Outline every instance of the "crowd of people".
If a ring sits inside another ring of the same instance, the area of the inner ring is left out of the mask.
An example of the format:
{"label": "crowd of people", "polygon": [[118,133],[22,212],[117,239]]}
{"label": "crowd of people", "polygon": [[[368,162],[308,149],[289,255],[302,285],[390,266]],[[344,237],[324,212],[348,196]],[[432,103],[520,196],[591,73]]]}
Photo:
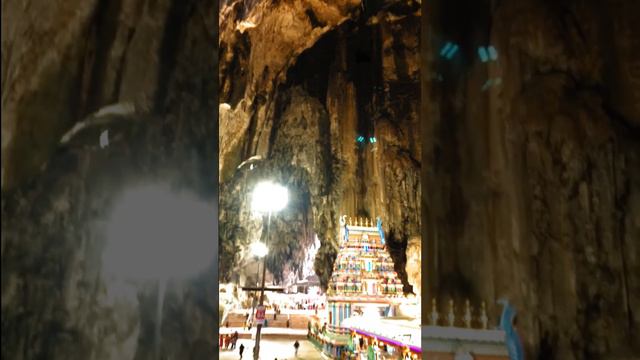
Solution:
{"label": "crowd of people", "polygon": [[290,310],[322,310],[325,308],[324,303],[318,304],[317,302],[312,300],[307,299],[305,300],[300,300],[289,302],[285,302],[278,304],[274,304],[267,306],[267,309],[272,309],[275,313],[279,315],[281,313],[281,309]]}
{"label": "crowd of people", "polygon": [[221,334],[219,338],[219,345],[220,349],[233,350],[236,348],[236,344],[239,337],[239,335],[237,331],[232,334]]}

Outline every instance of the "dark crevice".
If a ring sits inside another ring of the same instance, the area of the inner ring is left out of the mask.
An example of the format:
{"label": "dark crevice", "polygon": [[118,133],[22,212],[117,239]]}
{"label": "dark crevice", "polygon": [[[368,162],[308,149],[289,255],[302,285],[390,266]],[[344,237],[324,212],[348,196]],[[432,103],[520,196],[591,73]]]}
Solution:
{"label": "dark crevice", "polygon": [[158,71],[158,85],[154,100],[154,108],[161,113],[166,112],[167,98],[171,82],[173,77],[181,42],[185,32],[185,28],[181,25],[186,23],[193,5],[193,3],[185,0],[173,0],[170,7],[164,28],[163,38],[158,56],[160,60]]}
{"label": "dark crevice", "polygon": [[[399,237],[399,235],[393,228],[387,229],[387,247],[390,255],[394,263],[394,269],[398,275],[403,284],[404,293],[412,293],[412,287],[408,281],[408,276],[406,270],[407,257],[406,259],[407,237]],[[367,217],[369,214],[364,213],[363,216]]]}
{"label": "dark crevice", "polygon": [[306,50],[299,55],[294,66],[287,70],[285,88],[300,85],[312,96],[318,99],[322,104],[326,103],[326,98],[329,81],[329,76],[331,65],[334,61],[336,51],[332,51],[337,47],[337,30],[332,30],[319,39],[312,47]]}
{"label": "dark crevice", "polygon": [[257,110],[261,105],[261,103],[264,101],[262,96],[256,95],[252,104],[251,104],[249,112],[250,116],[249,123],[247,130],[246,140],[242,143],[241,157],[240,161],[243,161],[248,158],[255,155],[256,149],[253,148],[253,144],[250,139],[254,139],[257,131],[257,123],[258,119]]}
{"label": "dark crevice", "polygon": [[313,28],[324,27],[326,24],[320,22],[316,16],[312,9],[307,9],[305,12]]}
{"label": "dark crevice", "polygon": [[334,157],[332,150],[330,123],[329,118],[325,116],[324,121],[320,121],[318,125],[321,143],[319,145],[323,150],[324,168],[325,178],[326,180],[323,185],[321,196],[326,196],[330,195],[330,189],[333,189],[336,184],[334,182],[336,178],[333,166],[337,161]]}
{"label": "dark crevice", "polygon": [[373,102],[375,89],[379,88],[382,83],[381,77],[382,73],[379,27],[374,28],[361,26],[358,26],[353,33],[348,36],[347,50],[349,48],[348,68],[348,72],[352,74],[356,92],[357,114],[357,128],[358,134],[367,138],[373,135],[374,128],[372,118],[373,118],[375,105]]}
{"label": "dark crevice", "polygon": [[11,84],[12,74],[8,70],[12,68],[13,58],[13,50],[14,42],[8,42],[8,46],[2,48],[2,57],[1,61],[2,65],[1,82],[1,88],[2,106],[4,106],[7,98],[9,94],[8,89],[8,85]]}
{"label": "dark crevice", "polygon": [[[540,342],[537,359],[540,360],[551,360],[556,359],[554,348],[557,347],[552,343],[551,336],[548,332],[545,332]],[[543,326],[539,324],[539,328],[542,328]]]}
{"label": "dark crevice", "polygon": [[627,136],[632,139],[640,139],[640,126],[635,126],[633,122],[628,120],[621,114],[607,101],[602,101],[602,108],[605,113],[620,129]]}
{"label": "dark crevice", "polygon": [[122,55],[120,59],[118,68],[113,89],[113,94],[112,92],[111,97],[115,102],[119,97],[120,93],[122,84],[122,79],[125,72],[126,63],[128,58],[128,54],[129,48],[134,37],[136,32],[136,28],[135,26],[128,30],[127,37],[125,47],[123,51]]}
{"label": "dark crevice", "polygon": [[[282,124],[281,119],[283,114],[289,106],[291,102],[291,94],[288,92],[283,90],[278,92],[274,101],[275,106],[274,107],[273,125],[271,126],[271,130],[269,136],[269,145],[270,143],[269,152],[270,150],[269,157],[271,157],[273,149],[273,144],[275,144],[278,133]],[[280,86],[280,88],[284,88],[284,86]]]}
{"label": "dark crevice", "polygon": [[[115,83],[113,87],[113,93],[111,94],[111,98],[113,101],[117,101],[120,95],[120,91],[122,86],[122,78],[125,72],[125,68],[127,61],[129,53],[129,47],[136,33],[137,28],[136,26],[132,26],[127,33],[127,38],[125,46],[121,56],[116,75]],[[142,13],[143,7],[141,2],[136,8],[136,20],[140,20]]]}
{"label": "dark crevice", "polygon": [[113,102],[114,99],[104,99],[103,91],[105,88],[105,77],[110,57],[109,55],[112,49],[117,32],[118,22],[118,15],[122,4],[122,0],[111,1],[105,0],[100,0],[96,9],[94,20],[91,22],[94,24],[95,40],[96,48],[93,56],[94,60],[91,71],[90,80],[90,85],[87,94],[88,97],[86,102],[85,109],[80,116],[84,116],[96,110],[105,103]]}
{"label": "dark crevice", "polygon": [[634,321],[633,316],[633,312],[631,304],[632,301],[630,292],[628,271],[627,256],[625,242],[626,228],[625,209],[629,208],[631,204],[629,203],[630,195],[629,181],[625,179],[622,190],[618,188],[619,181],[616,170],[617,161],[614,155],[612,167],[614,169],[612,173],[614,188],[615,186],[614,193],[617,195],[615,199],[615,213],[616,221],[618,224],[618,233],[613,235],[618,238],[620,255],[622,268],[622,290],[626,306],[625,310],[627,318],[629,333],[633,333]]}
{"label": "dark crevice", "polygon": [[[234,52],[233,59],[226,70],[227,75],[224,76],[230,84],[230,91],[227,93],[225,98],[220,99],[219,101],[229,103],[233,108],[237,105],[239,101],[243,99],[246,89],[247,78],[248,74],[245,68],[245,64],[248,62],[250,50],[250,40],[248,34],[240,34],[233,49]],[[226,48],[223,43],[220,48],[222,49]],[[225,56],[225,54],[221,54],[221,58]],[[220,85],[223,86],[222,82]]]}

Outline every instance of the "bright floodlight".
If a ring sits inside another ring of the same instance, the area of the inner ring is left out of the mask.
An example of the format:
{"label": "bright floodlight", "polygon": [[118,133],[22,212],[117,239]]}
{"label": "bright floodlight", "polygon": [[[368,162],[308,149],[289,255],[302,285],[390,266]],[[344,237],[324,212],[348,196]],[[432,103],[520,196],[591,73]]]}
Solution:
{"label": "bright floodlight", "polygon": [[213,223],[216,211],[213,205],[199,199],[195,195],[173,192],[169,186],[157,185],[148,185],[129,189],[116,199],[111,218],[106,230],[107,239],[102,259],[105,272],[125,279],[134,280],[184,279],[194,276],[207,269],[216,257],[216,235]]}
{"label": "bright floodlight", "polygon": [[252,244],[251,245],[251,251],[254,256],[261,258],[267,255],[268,251],[267,247],[264,243],[260,242],[256,242]]}
{"label": "bright floodlight", "polygon": [[283,209],[286,205],[288,201],[288,192],[286,188],[280,185],[266,181],[258,184],[254,190],[252,200],[251,207],[253,211],[262,213],[277,212]]}

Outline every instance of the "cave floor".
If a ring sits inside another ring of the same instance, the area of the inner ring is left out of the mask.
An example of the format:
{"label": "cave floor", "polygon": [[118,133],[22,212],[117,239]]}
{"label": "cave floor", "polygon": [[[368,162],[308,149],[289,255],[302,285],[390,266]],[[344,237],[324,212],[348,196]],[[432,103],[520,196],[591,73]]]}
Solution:
{"label": "cave floor", "polygon": [[[307,340],[299,340],[300,346],[297,358],[294,353],[294,345],[295,339],[289,339],[285,337],[276,339],[262,339],[261,344],[260,359],[265,360],[277,359],[280,360],[301,359],[310,360],[319,360],[323,358],[320,352]],[[219,359],[222,360],[240,359],[238,347],[243,343],[245,347],[243,355],[243,359],[252,360],[252,349],[254,345],[254,340],[246,339],[238,339],[236,350],[221,350],[219,353]]]}

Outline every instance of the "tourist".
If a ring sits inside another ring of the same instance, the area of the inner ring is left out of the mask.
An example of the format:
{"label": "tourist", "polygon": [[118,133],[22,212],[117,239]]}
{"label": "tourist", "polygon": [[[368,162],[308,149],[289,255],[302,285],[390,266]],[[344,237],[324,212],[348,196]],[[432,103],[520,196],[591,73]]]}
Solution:
{"label": "tourist", "polygon": [[239,337],[239,335],[237,331],[235,331],[232,338],[232,343],[231,348],[233,351],[236,347],[236,343]]}
{"label": "tourist", "polygon": [[296,340],[294,344],[295,351],[295,355],[297,358],[298,350],[300,345],[298,341]]}
{"label": "tourist", "polygon": [[242,343],[239,348],[240,359],[242,359],[244,350],[244,346]]}

